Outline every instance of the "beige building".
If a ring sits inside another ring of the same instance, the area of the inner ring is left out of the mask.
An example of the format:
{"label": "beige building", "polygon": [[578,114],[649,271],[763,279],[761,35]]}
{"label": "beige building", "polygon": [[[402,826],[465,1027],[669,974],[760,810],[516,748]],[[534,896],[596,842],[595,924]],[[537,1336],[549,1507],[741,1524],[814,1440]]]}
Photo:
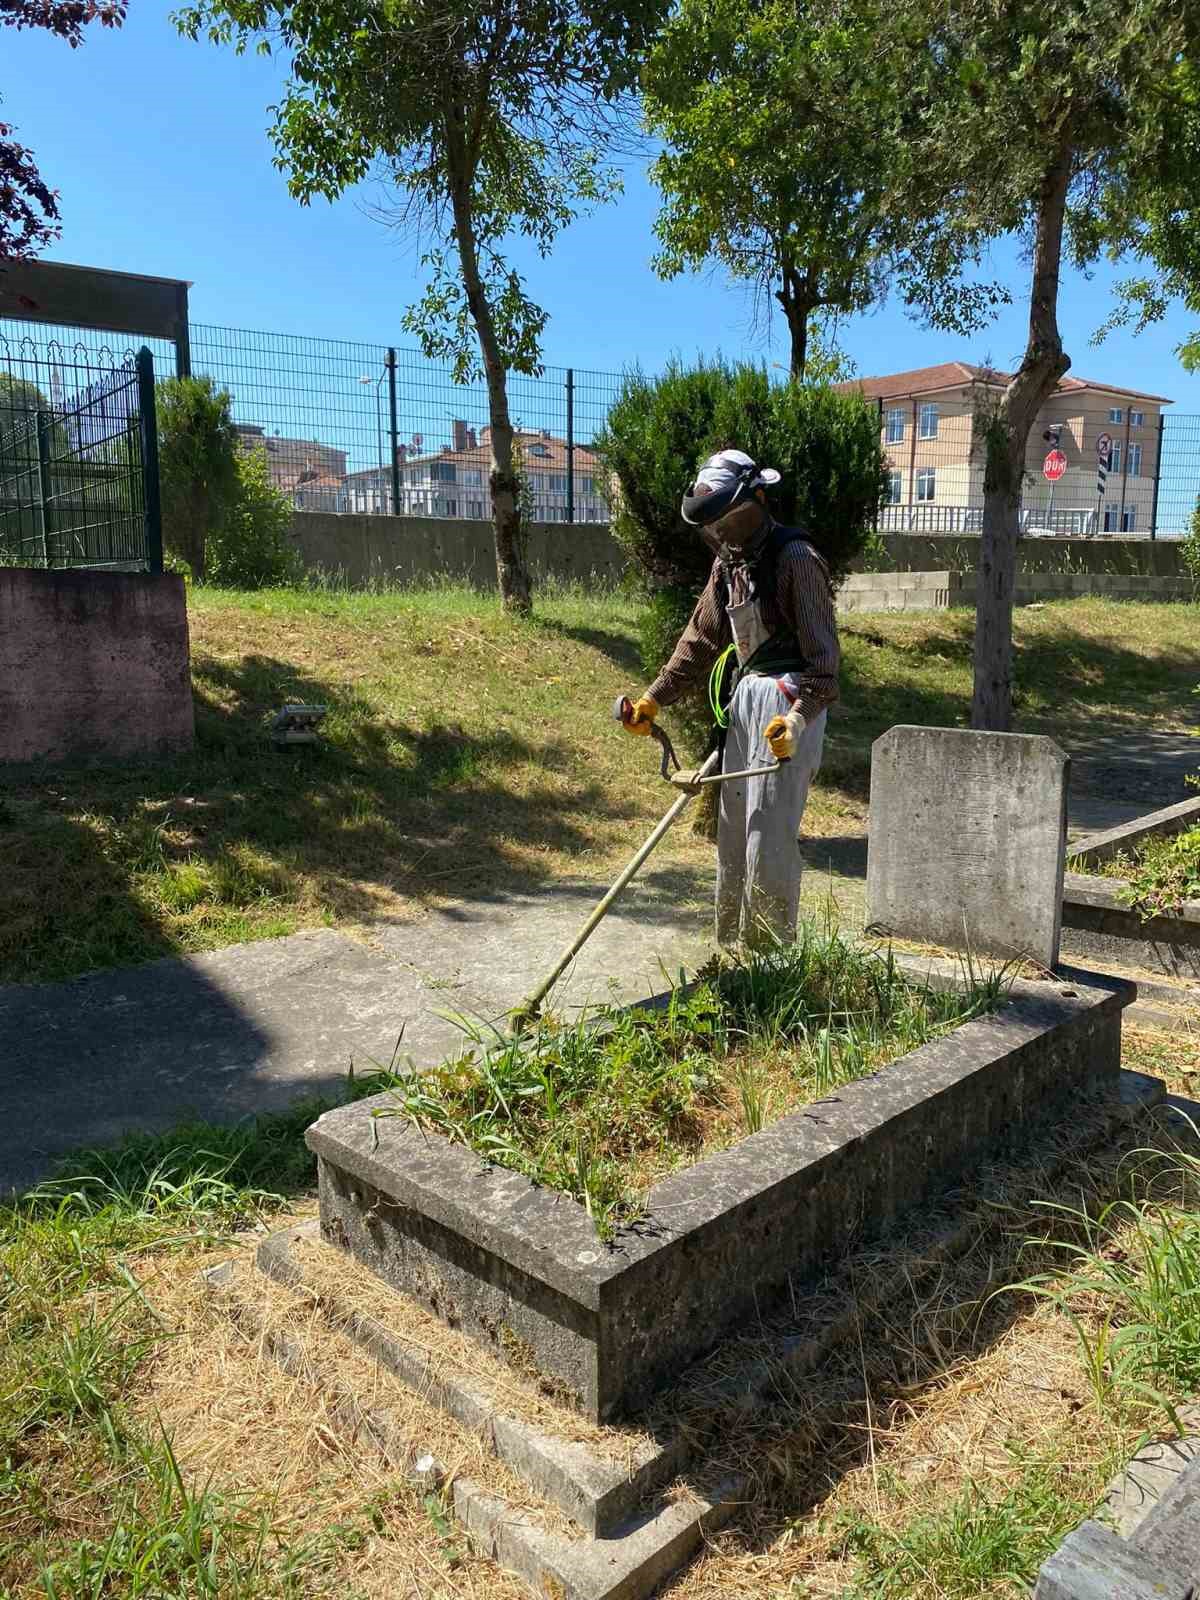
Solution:
{"label": "beige building", "polygon": [[[1173,402],[1165,398],[1067,375],[1059,384],[1030,431],[1021,514],[1021,529],[1030,534],[1149,533],[1155,506],[1164,407]],[[984,447],[976,419],[997,401],[1010,375],[959,361],[838,385],[841,390],[858,390],[879,405],[882,438],[889,465],[890,498],[880,518],[881,531],[978,533],[982,524]],[[1062,477],[1053,484],[1044,477],[1043,464],[1055,440],[1067,463]],[[1112,442],[1103,494],[1098,487],[1098,444],[1105,435]]]}
{"label": "beige building", "polygon": [[[487,484],[492,466],[488,427],[478,431],[455,420],[453,443],[436,452],[415,453],[401,445],[398,452],[401,514],[452,518],[489,519],[492,513]],[[546,430],[517,430],[523,470],[529,486],[534,522],[567,522],[567,441]],[[575,444],[573,451],[574,498],[572,519],[577,523],[607,522],[608,510],[602,494],[599,461],[586,446]],[[348,511],[391,512],[392,478],[387,466],[351,473],[346,480]]]}

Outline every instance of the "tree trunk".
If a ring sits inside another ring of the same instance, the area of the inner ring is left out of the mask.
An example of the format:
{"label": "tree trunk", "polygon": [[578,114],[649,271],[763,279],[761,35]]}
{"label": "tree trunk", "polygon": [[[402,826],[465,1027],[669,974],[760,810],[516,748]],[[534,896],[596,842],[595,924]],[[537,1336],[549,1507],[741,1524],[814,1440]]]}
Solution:
{"label": "tree trunk", "polygon": [[1041,183],[1036,217],[1027,346],[1021,365],[1009,384],[994,415],[978,418],[985,440],[984,508],[980,548],[974,652],[974,688],[971,723],[975,729],[1010,731],[1012,718],[1012,611],[1020,507],[1028,435],[1038,413],[1071,363],[1063,350],[1056,316],[1064,214],[1071,173],[1072,149],[1065,139]]}
{"label": "tree trunk", "polygon": [[808,274],[801,274],[791,264],[784,262],[781,272],[781,286],[776,292],[776,298],[780,304],[788,326],[791,344],[789,374],[793,381],[802,382],[806,368],[809,321],[814,307],[812,300]]}
{"label": "tree trunk", "polygon": [[514,434],[507,401],[506,369],[479,267],[468,181],[464,179],[450,184],[454,223],[465,294],[478,339],[488,390],[491,458],[490,489],[492,505],[498,583],[504,610],[527,616],[532,610],[531,582],[526,559],[526,539],[521,517],[520,486],[514,463]]}

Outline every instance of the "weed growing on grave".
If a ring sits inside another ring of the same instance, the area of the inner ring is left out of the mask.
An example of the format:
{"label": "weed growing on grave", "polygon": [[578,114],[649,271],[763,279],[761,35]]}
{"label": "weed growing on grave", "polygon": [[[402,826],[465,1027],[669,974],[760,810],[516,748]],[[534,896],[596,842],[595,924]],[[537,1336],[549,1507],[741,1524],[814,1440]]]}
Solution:
{"label": "weed growing on grave", "polygon": [[1186,901],[1200,899],[1200,829],[1199,825],[1171,837],[1149,837],[1141,841],[1133,852],[1121,854],[1100,865],[1099,874],[1127,879],[1127,887],[1118,895],[1122,902],[1136,909],[1143,920],[1177,914]]}
{"label": "weed growing on grave", "polygon": [[966,994],[938,993],[905,980],[891,958],[845,941],[834,932],[807,927],[799,942],[707,968],[693,987],[678,986],[662,1011],[604,1011],[566,1027],[543,1021],[533,1035],[514,1040],[459,1019],[470,1040],[465,1054],[434,1071],[399,1071],[392,1104],[376,1114],[399,1115],[470,1147],[491,1163],[520,1171],[539,1184],[568,1193],[583,1204],[604,1237],[638,1213],[645,1190],[665,1173],[760,1130],[766,1123],[882,1066],[996,1005],[1006,985],[1004,973],[974,982]]}
{"label": "weed growing on grave", "polygon": [[1139,1194],[1110,1203],[1095,1216],[1065,1207],[1058,1210],[1071,1236],[1056,1243],[1066,1265],[1016,1287],[1049,1298],[1068,1317],[1078,1339],[1083,1366],[1096,1399],[1107,1406],[1149,1401],[1162,1409],[1174,1425],[1178,1397],[1196,1393],[1200,1382],[1200,1156],[1181,1150],[1164,1166],[1152,1152],[1139,1152],[1148,1166],[1139,1173]]}

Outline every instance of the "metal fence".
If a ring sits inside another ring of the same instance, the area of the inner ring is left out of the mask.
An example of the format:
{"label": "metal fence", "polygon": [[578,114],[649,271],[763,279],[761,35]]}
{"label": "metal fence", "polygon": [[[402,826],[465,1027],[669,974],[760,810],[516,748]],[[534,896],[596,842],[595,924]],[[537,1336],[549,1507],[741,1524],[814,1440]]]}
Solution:
{"label": "metal fence", "polygon": [[[408,348],[191,325],[192,371],[208,373],[231,393],[235,418],[246,439],[265,449],[274,479],[302,509],[489,519],[488,393],[484,382],[457,383],[450,363],[435,362]],[[557,522],[608,520],[591,445],[620,386],[618,374],[547,367],[539,378],[508,375],[509,409],[520,436],[522,461],[536,520]]]}
{"label": "metal fence", "polygon": [[27,338],[15,343],[0,335],[0,562],[37,567],[91,567],[162,571],[162,556],[152,354],[146,349],[119,357],[83,346],[37,345]]}
{"label": "metal fence", "polygon": [[[451,363],[430,360],[412,348],[190,324],[191,372],[209,375],[231,395],[233,417],[247,444],[264,449],[273,481],[300,509],[490,519],[487,388],[483,382],[456,383]],[[509,374],[508,397],[535,519],[553,522],[606,522],[608,513],[591,444],[620,388],[620,374],[548,366],[538,378]],[[147,340],[161,372],[174,372],[174,349],[166,340]],[[72,330],[96,359],[103,359],[104,335]],[[34,324],[9,323],[16,336],[46,337]]]}
{"label": "metal fence", "polygon": [[[488,519],[488,395],[484,382],[457,383],[450,362],[433,361],[411,348],[191,324],[191,371],[210,376],[231,395],[233,415],[246,443],[265,451],[273,481],[300,509]],[[1200,489],[1200,416],[1173,414],[1167,402],[1088,387],[1056,393],[1031,432],[1020,520],[1027,536],[1174,537],[1187,531]],[[970,535],[980,532],[983,506],[983,449],[973,417],[979,397],[967,388],[953,394],[880,400],[881,439],[889,462],[890,499],[879,517],[881,530]],[[622,384],[617,372],[551,367],[536,379],[510,373],[507,389],[535,519],[552,522],[605,522],[609,514],[592,445]],[[75,360],[111,365],[102,334],[73,331]],[[3,352],[46,337],[46,329],[6,321],[9,344],[0,339],[0,373],[8,366]],[[174,346],[148,339],[160,372],[174,372]],[[1060,477],[1045,476],[1046,459],[1055,448],[1062,458]],[[1109,447],[1104,485],[1100,484],[1098,443],[1107,436]],[[1057,426],[1057,442],[1042,437]]]}
{"label": "metal fence", "polygon": [[[1082,386],[1053,395],[1032,430],[1027,448],[1020,512],[1021,531],[1028,537],[1173,538],[1187,533],[1200,491],[1200,415],[1174,415],[1162,400]],[[880,515],[880,531],[977,536],[982,527],[985,444],[976,418],[977,398],[964,389],[944,394],[879,400],[881,439],[887,460],[890,496]]]}

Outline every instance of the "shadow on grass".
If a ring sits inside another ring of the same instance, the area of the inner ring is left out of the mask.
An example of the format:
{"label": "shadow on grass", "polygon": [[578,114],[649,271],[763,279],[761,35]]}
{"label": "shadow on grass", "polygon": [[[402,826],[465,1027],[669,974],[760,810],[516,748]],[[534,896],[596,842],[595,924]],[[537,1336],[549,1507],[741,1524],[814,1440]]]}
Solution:
{"label": "shadow on grass", "polygon": [[[369,921],[390,915],[402,901],[486,900],[545,881],[561,857],[582,856],[594,846],[596,824],[627,821],[638,813],[582,768],[570,746],[558,736],[537,743],[500,727],[474,726],[470,683],[447,683],[447,702],[464,706],[463,720],[419,728],[387,716],[348,686],[308,675],[284,660],[254,654],[234,662],[199,656],[194,663],[196,746],[190,754],[154,764],[56,772],[29,779],[6,807],[0,837],[0,981],[41,981],[284,933],[318,911],[338,920]],[[320,744],[278,751],[268,737],[269,713],[287,700],[323,703],[330,708]],[[563,797],[563,774],[579,774],[570,795]]]}
{"label": "shadow on grass", "polygon": [[536,625],[546,633],[557,635],[601,652],[630,676],[631,687],[641,688],[644,670],[637,642],[624,632],[588,626],[566,624],[556,619],[539,616]]}

